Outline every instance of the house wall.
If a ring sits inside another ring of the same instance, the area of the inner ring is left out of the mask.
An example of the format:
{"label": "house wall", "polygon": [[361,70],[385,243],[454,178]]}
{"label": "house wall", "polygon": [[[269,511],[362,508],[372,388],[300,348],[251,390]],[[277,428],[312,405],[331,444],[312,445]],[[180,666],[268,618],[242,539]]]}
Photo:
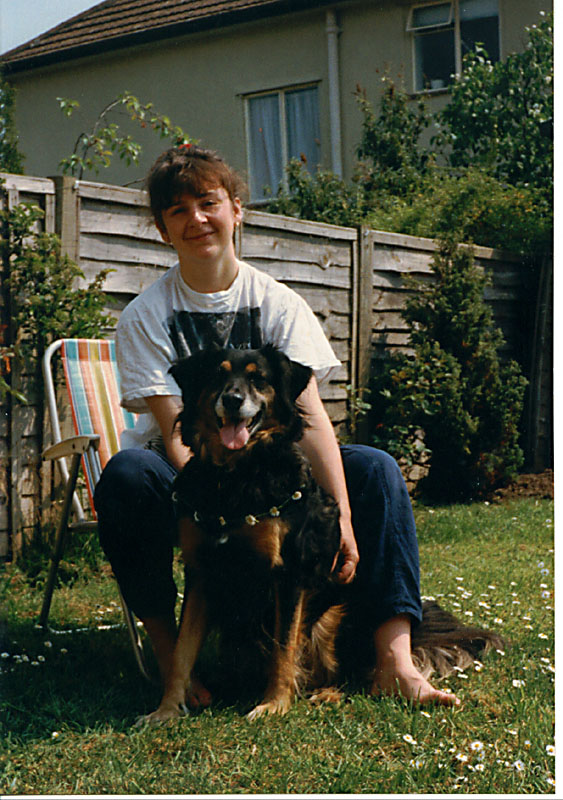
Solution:
{"label": "house wall", "polygon": [[[247,168],[243,94],[319,80],[323,166],[331,168],[326,21],[325,10],[321,9],[254,22],[76,60],[12,75],[11,81],[17,89],[16,121],[27,174],[47,176],[58,173],[60,159],[71,154],[78,134],[91,128],[103,107],[123,91],[130,91],[143,102],[151,101],[157,109],[205,145],[219,150],[243,174]],[[339,39],[343,174],[349,179],[353,172],[356,146],[360,135],[361,116],[353,95],[358,84],[365,88],[370,99],[377,104],[380,80],[385,71],[412,89],[412,41],[405,28],[411,4],[405,0],[377,0],[373,2],[343,2],[334,4],[341,33]],[[524,27],[538,21],[540,9],[550,10],[551,3],[543,0],[500,0],[502,54],[522,49],[525,40]],[[143,146],[143,156],[139,167],[127,168],[118,162],[102,173],[104,182],[122,184],[141,179],[164,145],[153,133],[124,125]],[[82,107],[68,120],[58,109],[57,97],[77,99]],[[444,104],[448,93],[441,93],[429,99],[430,110]]]}

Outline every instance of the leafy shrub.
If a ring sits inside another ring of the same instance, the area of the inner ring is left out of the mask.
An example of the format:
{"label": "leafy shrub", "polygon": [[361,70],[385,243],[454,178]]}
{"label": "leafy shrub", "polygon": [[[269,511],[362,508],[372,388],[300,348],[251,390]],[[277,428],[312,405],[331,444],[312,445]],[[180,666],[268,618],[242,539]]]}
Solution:
{"label": "leafy shrub", "polygon": [[4,242],[4,251],[10,262],[9,284],[12,301],[12,319],[16,329],[18,342],[23,352],[41,357],[49,343],[61,337],[96,337],[106,328],[114,326],[113,318],[103,311],[108,299],[101,289],[109,270],[102,270],[89,285],[81,288],[76,286],[77,279],[84,278],[82,271],[71,259],[61,253],[60,239],[57,235],[48,233],[33,233],[33,226],[44,214],[39,207],[29,203],[21,203],[9,211],[1,212],[10,234]]}
{"label": "leafy shrub", "polygon": [[455,234],[460,241],[508,250],[515,253],[536,255],[550,250],[552,241],[552,225],[550,204],[541,191],[531,187],[518,187],[504,183],[476,168],[458,169],[454,174],[434,166],[421,180],[417,188],[406,198],[381,199],[367,214],[365,224],[375,229],[431,238],[438,238]]}
{"label": "leafy shrub", "polygon": [[54,234],[36,232],[34,228],[44,213],[36,204],[22,203],[12,209],[0,211],[0,224],[3,230],[0,253],[9,265],[9,277],[7,281],[10,293],[12,332],[12,343],[0,347],[1,366],[0,383],[0,398],[9,393],[21,402],[27,401],[25,395],[10,379],[12,361],[16,359],[33,361],[37,397],[42,397],[40,361],[47,346],[59,337],[96,337],[114,324],[114,319],[103,311],[108,299],[101,289],[108,271],[103,269],[87,287],[76,287],[76,281],[85,277],[79,267],[61,251],[60,238]]}
{"label": "leafy shrub", "polygon": [[422,455],[430,456],[430,469],[420,488],[433,500],[458,501],[487,495],[494,488],[505,484],[515,475],[523,460],[518,431],[526,382],[515,362],[501,364],[498,353],[503,340],[500,331],[494,328],[491,310],[482,297],[490,278],[474,264],[471,249],[458,247],[453,241],[443,240],[432,262],[435,283],[420,286],[407,302],[403,315],[409,325],[412,354],[402,353],[389,358],[380,374],[375,379],[371,395],[374,418],[377,422],[374,443],[398,457],[406,457],[410,463],[417,463]]}
{"label": "leafy shrub", "polygon": [[[430,117],[423,98],[414,101],[386,75],[382,79],[378,114],[359,86],[355,95],[363,116],[356,173],[350,185],[325,170],[311,176],[297,160],[288,166],[289,192],[282,191],[270,207],[271,211],[342,225],[366,224],[373,228],[432,238],[454,235],[460,240],[534,256],[552,249],[553,219],[553,40],[552,15],[543,15],[539,24],[527,29],[528,44],[524,52],[509,55],[505,61],[492,64],[481,47],[465,57],[463,73],[452,84],[450,101],[437,115]],[[420,137],[431,122],[439,127],[429,146],[422,146]]]}
{"label": "leafy shrub", "polygon": [[280,189],[276,197],[269,203],[268,210],[279,214],[344,226],[354,226],[361,223],[365,213],[363,192],[357,187],[349,184],[330,171],[318,170],[311,176],[302,161],[293,158],[287,168],[288,190]]}

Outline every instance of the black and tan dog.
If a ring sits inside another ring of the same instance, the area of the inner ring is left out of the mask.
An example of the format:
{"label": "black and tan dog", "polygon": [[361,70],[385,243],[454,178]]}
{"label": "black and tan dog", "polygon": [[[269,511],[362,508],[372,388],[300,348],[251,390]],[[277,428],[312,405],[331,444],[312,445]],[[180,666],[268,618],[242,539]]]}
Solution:
{"label": "black and tan dog", "polygon": [[[247,687],[252,687],[260,701],[248,715],[251,720],[265,713],[286,713],[297,692],[313,691],[317,700],[338,696],[335,687],[345,681],[344,666],[359,667],[361,650],[364,668],[374,667],[373,631],[362,624],[350,590],[336,585],[330,577],[340,540],[338,513],[334,500],[315,483],[299,442],[306,424],[295,402],[311,378],[310,369],[293,362],[269,345],[259,350],[214,350],[201,352],[173,366],[171,372],[181,388],[184,407],[179,419],[183,441],[195,454],[175,480],[174,495],[180,518],[179,534],[186,575],[184,608],[173,663],[160,707],[145,720],[158,723],[183,714],[190,678],[203,641],[210,629],[219,629],[221,642]],[[484,649],[502,644],[497,635],[464,625],[434,605],[425,607],[424,619],[413,634],[413,652],[422,666],[443,673],[451,670],[453,661],[469,663]],[[352,659],[347,642],[351,630],[355,644]]]}

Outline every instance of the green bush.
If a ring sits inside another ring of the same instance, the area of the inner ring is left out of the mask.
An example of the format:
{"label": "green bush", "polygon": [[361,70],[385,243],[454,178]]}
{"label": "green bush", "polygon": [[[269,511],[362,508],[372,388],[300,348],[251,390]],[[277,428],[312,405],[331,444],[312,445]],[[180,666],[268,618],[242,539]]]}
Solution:
{"label": "green bush", "polygon": [[[382,79],[378,114],[359,86],[355,94],[363,116],[355,176],[351,185],[325,170],[311,176],[298,160],[288,166],[289,191],[281,191],[269,210],[307,219],[343,225],[367,224],[372,228],[432,238],[455,235],[456,239],[536,257],[552,249],[553,221],[553,17],[543,14],[538,25],[527,29],[528,43],[524,52],[510,54],[506,60],[492,64],[481,47],[465,56],[463,73],[453,83],[449,103],[431,118],[423,98],[414,101],[386,75]],[[431,123],[439,129],[428,146],[421,145],[421,135]]]}
{"label": "green bush", "polygon": [[498,357],[503,335],[493,325],[491,308],[484,301],[483,294],[489,278],[474,262],[471,250],[444,239],[431,264],[435,280],[431,285],[421,285],[408,301],[402,315],[409,325],[411,354],[401,353],[389,358],[376,378],[371,392],[373,412],[376,423],[374,444],[414,464],[424,455],[430,458],[429,472],[420,487],[433,501],[458,501],[485,496],[514,477],[523,460],[518,431],[526,382],[515,361],[503,365]]}
{"label": "green bush", "polygon": [[506,250],[524,255],[536,255],[550,250],[552,242],[551,207],[543,192],[533,187],[517,187],[503,182],[479,169],[470,167],[450,172],[433,166],[421,180],[417,188],[406,198],[380,198],[377,205],[373,204],[364,221],[371,228],[430,238],[438,238],[454,234],[462,241]]}
{"label": "green bush", "polygon": [[379,117],[363,93],[358,90],[357,95],[364,117],[356,175],[352,183],[347,183],[329,171],[319,170],[312,176],[299,160],[292,161],[287,168],[288,190],[281,190],[269,206],[270,211],[304,219],[348,226],[364,224],[375,229],[431,238],[455,235],[459,240],[535,257],[551,249],[553,230],[551,193],[535,183],[514,185],[488,171],[483,164],[475,166],[438,166],[439,154],[417,149],[417,141],[427,122],[423,101],[414,110],[408,107],[408,96],[385,79]]}
{"label": "green bush", "polygon": [[353,226],[361,224],[366,212],[363,194],[359,187],[348,184],[332,172],[319,169],[315,174],[311,175],[301,161],[293,159],[287,167],[288,190],[281,188],[268,207],[269,212],[343,226]]}
{"label": "green bush", "polygon": [[72,260],[62,253],[59,237],[54,234],[37,232],[35,227],[44,214],[39,207],[30,203],[22,203],[0,212],[0,226],[2,233],[0,255],[9,266],[7,283],[10,295],[11,325],[9,344],[0,342],[0,398],[8,394],[22,402],[26,402],[25,392],[14,384],[11,367],[15,360],[31,362],[37,396],[43,397],[40,362],[46,347],[57,338],[70,337],[95,338],[114,325],[114,319],[103,310],[108,301],[102,289],[108,270],[102,270],[88,286],[77,287],[77,280],[85,278],[82,271]]}
{"label": "green bush", "polygon": [[82,287],[76,285],[77,279],[84,278],[82,271],[72,260],[61,253],[60,238],[56,234],[32,232],[35,224],[44,214],[39,207],[29,203],[21,203],[10,210],[1,213],[8,230],[8,236],[3,243],[4,253],[10,263],[10,275],[8,281],[11,293],[12,319],[17,335],[17,343],[23,353],[41,357],[46,347],[57,338],[68,337],[80,337],[93,338],[100,335],[104,328],[113,327],[114,319],[103,311],[108,299],[101,289],[109,270],[102,270],[89,285]]}

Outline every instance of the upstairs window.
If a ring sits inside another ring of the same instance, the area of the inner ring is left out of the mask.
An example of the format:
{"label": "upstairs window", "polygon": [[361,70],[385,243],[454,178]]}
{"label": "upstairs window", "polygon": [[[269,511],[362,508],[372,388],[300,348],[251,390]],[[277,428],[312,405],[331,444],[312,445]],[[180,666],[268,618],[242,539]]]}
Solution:
{"label": "upstairs window", "polygon": [[285,89],[246,97],[246,112],[250,199],[255,202],[275,194],[280,186],[286,185],[285,167],[291,158],[303,158],[309,171],[315,171],[320,161],[320,128],[318,94],[318,86],[312,86]]}
{"label": "upstairs window", "polygon": [[500,56],[499,31],[498,0],[451,0],[451,2],[413,7],[410,14],[407,29],[413,35],[414,47],[414,81],[415,91],[444,89],[449,85],[452,74],[460,74],[463,56],[478,44],[483,45],[492,61],[498,61]]}

